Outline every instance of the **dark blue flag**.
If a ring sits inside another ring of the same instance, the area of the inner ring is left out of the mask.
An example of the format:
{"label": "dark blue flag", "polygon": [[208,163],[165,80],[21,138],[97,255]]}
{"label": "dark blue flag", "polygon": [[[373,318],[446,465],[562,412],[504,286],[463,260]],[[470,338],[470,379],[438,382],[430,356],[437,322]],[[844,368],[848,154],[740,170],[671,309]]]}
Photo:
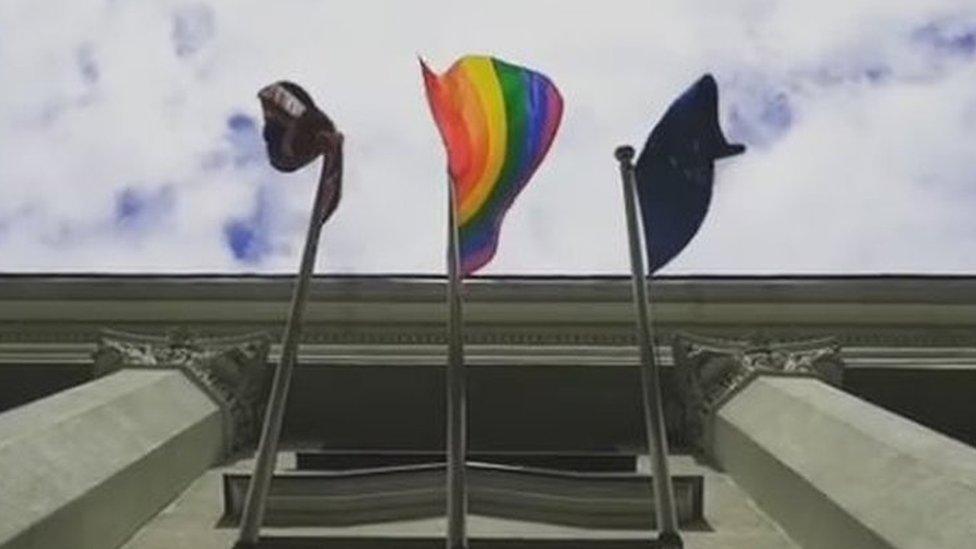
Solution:
{"label": "dark blue flag", "polygon": [[706,74],[674,101],[658,124],[653,129],[635,165],[636,187],[642,215],[648,259],[648,274],[653,274],[681,252],[697,232],[702,223],[711,201],[715,160],[742,153],[746,148],[742,145],[728,143],[721,130],[718,117],[718,91],[714,77]]}

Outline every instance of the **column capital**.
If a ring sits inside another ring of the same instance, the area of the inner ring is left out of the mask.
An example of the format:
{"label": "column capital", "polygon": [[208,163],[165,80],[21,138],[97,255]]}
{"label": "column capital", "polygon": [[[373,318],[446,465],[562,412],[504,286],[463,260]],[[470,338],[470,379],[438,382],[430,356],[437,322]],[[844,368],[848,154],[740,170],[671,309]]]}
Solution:
{"label": "column capital", "polygon": [[271,370],[268,366],[270,339],[267,334],[259,333],[219,338],[200,337],[184,330],[175,330],[165,335],[143,335],[103,329],[94,355],[94,376],[99,377],[124,369],[179,369],[219,406],[223,415],[225,456],[229,456],[255,442],[259,433],[271,379]]}
{"label": "column capital", "polygon": [[673,336],[672,347],[684,411],[684,425],[690,441],[696,441],[699,450],[706,450],[709,436],[707,427],[715,413],[753,380],[761,376],[806,377],[815,378],[835,386],[841,386],[844,366],[837,340],[830,338],[796,341],[772,341],[761,333],[744,340],[725,340],[680,333]]}

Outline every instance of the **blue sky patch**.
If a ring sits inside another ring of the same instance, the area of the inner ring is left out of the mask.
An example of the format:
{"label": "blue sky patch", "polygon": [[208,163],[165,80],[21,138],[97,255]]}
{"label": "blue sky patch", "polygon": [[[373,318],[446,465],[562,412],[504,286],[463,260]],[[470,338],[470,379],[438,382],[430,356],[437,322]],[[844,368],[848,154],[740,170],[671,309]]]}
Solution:
{"label": "blue sky patch", "polygon": [[270,248],[259,227],[254,225],[248,220],[232,220],[225,225],[224,230],[225,241],[236,259],[244,263],[253,264],[259,263],[269,252]]}
{"label": "blue sky patch", "polygon": [[175,202],[175,190],[172,185],[164,185],[156,189],[147,189],[130,186],[124,187],[116,196],[113,216],[115,224],[123,230],[132,231],[142,231],[156,226],[172,212]]}
{"label": "blue sky patch", "polygon": [[225,244],[229,247],[235,259],[246,264],[258,264],[273,251],[270,241],[270,212],[271,208],[269,192],[263,187],[258,190],[256,195],[253,210],[247,217],[231,219],[225,223],[223,231]]}
{"label": "blue sky patch", "polygon": [[188,57],[198,52],[212,40],[216,33],[215,17],[211,8],[203,4],[193,4],[178,8],[173,15],[171,37],[175,53],[180,57]]}
{"label": "blue sky patch", "polygon": [[965,23],[954,20],[943,20],[938,22],[932,22],[921,27],[913,34],[916,40],[936,50],[945,54],[969,57],[976,55],[976,23],[970,21]]}
{"label": "blue sky patch", "polygon": [[256,121],[248,115],[236,112],[227,118],[227,139],[231,145],[233,162],[236,167],[241,167],[256,162],[264,162],[264,143]]}
{"label": "blue sky patch", "polygon": [[94,55],[93,48],[87,44],[78,48],[76,55],[76,60],[79,73],[86,84],[92,85],[98,82],[100,75],[100,71]]}
{"label": "blue sky patch", "polygon": [[788,132],[794,122],[795,114],[789,97],[785,91],[772,88],[757,89],[748,87],[736,95],[729,108],[728,122],[729,135],[749,145],[761,147],[769,146]]}
{"label": "blue sky patch", "polygon": [[892,76],[893,72],[891,68],[885,65],[879,64],[866,67],[863,71],[864,76],[872,83],[878,84],[887,81]]}

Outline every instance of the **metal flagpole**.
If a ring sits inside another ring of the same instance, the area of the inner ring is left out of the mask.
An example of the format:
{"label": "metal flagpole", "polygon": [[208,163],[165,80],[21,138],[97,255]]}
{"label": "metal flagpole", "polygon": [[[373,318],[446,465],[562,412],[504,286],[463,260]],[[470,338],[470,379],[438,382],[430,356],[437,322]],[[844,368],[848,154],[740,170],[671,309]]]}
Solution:
{"label": "metal flagpole", "polygon": [[310,219],[297,282],[294,288],[278,366],[274,373],[273,381],[265,414],[254,472],[249,485],[241,521],[239,537],[234,549],[240,549],[257,547],[260,528],[263,520],[271,479],[276,463],[284,412],[296,358],[301,322],[307,299],[325,213],[323,204],[324,192],[330,177],[341,177],[341,173],[331,174],[336,159],[326,157],[323,161],[322,171]]}
{"label": "metal flagpole", "polygon": [[452,179],[448,173],[448,239],[447,254],[448,276],[448,354],[446,384],[447,416],[447,477],[446,481],[447,503],[447,549],[467,549],[466,516],[467,499],[466,480],[466,402],[467,386],[463,352],[462,315],[460,288],[462,284],[459,271],[459,244],[454,187]]}
{"label": "metal flagpole", "polygon": [[645,275],[645,270],[638,228],[635,201],[636,186],[633,159],[636,153],[632,146],[621,146],[616,149],[615,156],[619,163],[622,180],[627,224],[634,299],[638,318],[638,342],[641,360],[641,378],[646,429],[653,470],[653,481],[656,500],[659,541],[665,548],[679,548],[683,546],[679,533],[673,488],[667,462],[668,449],[666,440],[660,382],[660,370],[652,350],[653,340]]}

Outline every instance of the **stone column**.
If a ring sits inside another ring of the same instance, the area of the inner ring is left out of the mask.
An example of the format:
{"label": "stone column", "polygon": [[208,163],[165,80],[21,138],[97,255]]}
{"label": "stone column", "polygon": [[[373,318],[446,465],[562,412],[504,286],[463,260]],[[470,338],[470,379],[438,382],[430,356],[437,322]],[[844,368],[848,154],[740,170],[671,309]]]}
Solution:
{"label": "stone column", "polygon": [[106,333],[95,356],[95,368],[102,378],[0,414],[0,548],[38,548],[105,549],[119,546],[204,471],[255,436],[266,377],[267,340],[258,337],[245,340],[196,340],[185,337],[155,338]]}
{"label": "stone column", "polygon": [[676,336],[673,347],[686,402],[685,420],[700,436],[699,450],[727,473],[804,548],[956,548],[972,546],[976,537],[976,450],[839,390],[843,366],[838,347],[828,340],[785,344],[720,342],[696,337]]}

